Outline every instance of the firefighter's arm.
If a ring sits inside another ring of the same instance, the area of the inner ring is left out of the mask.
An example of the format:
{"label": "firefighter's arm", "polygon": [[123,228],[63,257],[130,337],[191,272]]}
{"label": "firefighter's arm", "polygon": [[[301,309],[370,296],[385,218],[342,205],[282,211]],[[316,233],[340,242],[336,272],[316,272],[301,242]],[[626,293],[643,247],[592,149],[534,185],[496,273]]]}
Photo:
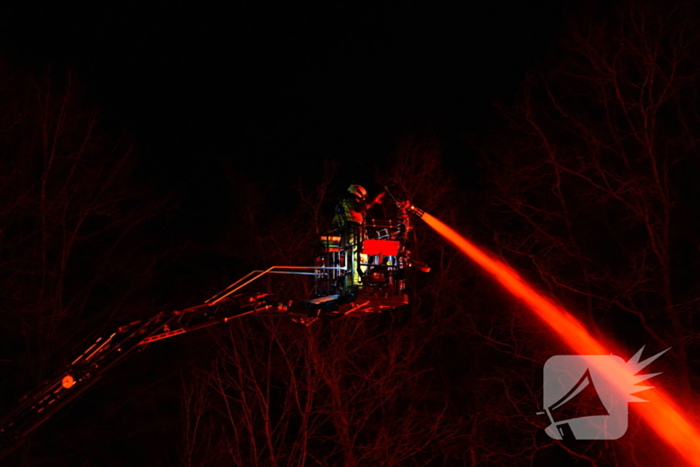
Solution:
{"label": "firefighter's arm", "polygon": [[369,205],[371,207],[372,205],[381,203],[383,199],[386,194],[385,192],[380,192]]}

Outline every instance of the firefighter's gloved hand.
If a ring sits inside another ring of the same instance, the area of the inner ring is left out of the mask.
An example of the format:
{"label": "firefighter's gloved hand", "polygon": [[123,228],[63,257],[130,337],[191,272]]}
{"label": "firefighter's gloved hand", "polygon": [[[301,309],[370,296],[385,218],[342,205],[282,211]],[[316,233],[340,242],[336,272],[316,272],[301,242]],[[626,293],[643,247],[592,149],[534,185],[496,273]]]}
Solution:
{"label": "firefighter's gloved hand", "polygon": [[425,273],[429,273],[431,269],[429,265],[423,262],[415,260],[412,260],[413,263],[419,271]]}
{"label": "firefighter's gloved hand", "polygon": [[382,202],[383,199],[386,194],[385,192],[381,192],[375,197],[374,202],[374,204],[378,204]]}

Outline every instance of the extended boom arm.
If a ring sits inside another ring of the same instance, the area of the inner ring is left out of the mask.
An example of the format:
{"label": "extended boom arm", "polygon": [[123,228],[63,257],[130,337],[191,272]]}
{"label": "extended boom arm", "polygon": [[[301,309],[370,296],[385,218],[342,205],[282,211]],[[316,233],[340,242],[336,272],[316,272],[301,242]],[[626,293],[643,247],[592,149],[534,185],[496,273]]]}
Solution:
{"label": "extended boom arm", "polygon": [[217,324],[252,313],[276,312],[283,311],[284,306],[271,300],[269,294],[243,294],[233,296],[180,311],[164,311],[147,320],[134,322],[120,327],[114,332],[100,337],[61,372],[54,377],[45,381],[36,389],[22,398],[18,407],[3,418],[0,422],[0,458],[4,457],[21,443],[22,439],[67,404],[98,381],[104,372],[136,350],[143,349],[149,343]]}

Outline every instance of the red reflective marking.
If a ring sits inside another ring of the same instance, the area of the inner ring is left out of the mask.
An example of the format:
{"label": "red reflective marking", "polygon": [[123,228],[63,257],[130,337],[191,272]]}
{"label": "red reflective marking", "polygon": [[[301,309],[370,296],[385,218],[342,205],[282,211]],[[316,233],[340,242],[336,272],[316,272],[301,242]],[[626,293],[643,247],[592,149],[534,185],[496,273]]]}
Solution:
{"label": "red reflective marking", "polygon": [[[426,212],[422,219],[441,235],[460,249],[464,253],[493,276],[511,293],[525,302],[546,324],[550,326],[575,353],[581,355],[607,355],[613,353],[591,336],[581,323],[573,316],[538,293],[525,282],[514,270],[477,247],[448,226]],[[639,412],[656,433],[671,446],[692,466],[700,466],[700,433],[683,415],[682,411],[663,390],[656,388],[645,391],[638,396],[650,402],[631,404]],[[626,375],[624,368],[600,368],[608,379],[621,388],[628,387],[627,378],[619,375]]]}
{"label": "red reflective marking", "polygon": [[397,256],[400,246],[400,241],[386,240],[368,239],[363,241],[362,248],[363,246],[362,254],[388,256]]}

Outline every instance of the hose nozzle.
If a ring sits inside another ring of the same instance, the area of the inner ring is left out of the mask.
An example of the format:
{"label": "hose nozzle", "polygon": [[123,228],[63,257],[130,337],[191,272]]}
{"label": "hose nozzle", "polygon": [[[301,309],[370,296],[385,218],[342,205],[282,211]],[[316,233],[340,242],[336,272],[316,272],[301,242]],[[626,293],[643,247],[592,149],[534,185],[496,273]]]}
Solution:
{"label": "hose nozzle", "polygon": [[411,205],[408,209],[420,218],[422,218],[425,213],[426,212],[422,210],[413,205]]}

